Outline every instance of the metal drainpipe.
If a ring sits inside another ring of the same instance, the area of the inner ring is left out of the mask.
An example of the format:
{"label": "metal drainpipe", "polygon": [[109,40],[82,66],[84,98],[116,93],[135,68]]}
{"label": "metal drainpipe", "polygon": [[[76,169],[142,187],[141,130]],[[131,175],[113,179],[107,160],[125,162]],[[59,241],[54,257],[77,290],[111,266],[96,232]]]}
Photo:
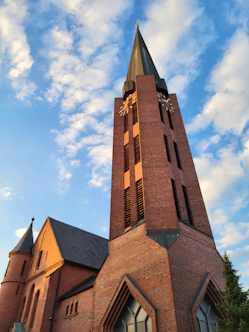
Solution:
{"label": "metal drainpipe", "polygon": [[53,308],[51,319],[50,329],[49,332],[52,332],[53,324],[54,317],[55,307],[56,305],[58,292],[59,288],[61,273],[63,267],[65,262],[63,260],[63,264],[60,268],[60,270],[58,280],[56,291],[54,303]]}

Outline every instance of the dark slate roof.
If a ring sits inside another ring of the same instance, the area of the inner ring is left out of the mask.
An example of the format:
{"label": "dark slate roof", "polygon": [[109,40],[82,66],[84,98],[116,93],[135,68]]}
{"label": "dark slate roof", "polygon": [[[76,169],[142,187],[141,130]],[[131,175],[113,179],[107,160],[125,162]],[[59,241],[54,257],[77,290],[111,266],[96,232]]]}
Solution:
{"label": "dark slate roof", "polygon": [[108,240],[83,230],[61,222],[49,217],[50,222],[56,238],[62,257],[66,260],[89,267],[89,268],[100,269],[108,253]]}
{"label": "dark slate roof", "polygon": [[124,89],[127,90],[126,85],[129,82],[134,81],[135,83],[136,76],[141,75],[154,75],[157,87],[167,91],[167,87],[165,81],[159,77],[159,75],[155,66],[148,50],[140,32],[139,28],[137,28],[132,52],[128,71],[126,81],[124,85]]}
{"label": "dark slate roof", "polygon": [[64,294],[58,298],[58,301],[61,302],[61,301],[66,299],[70,297],[86,290],[92,287],[93,287],[94,282],[96,277],[97,276],[93,275],[81,283]]}
{"label": "dark slate roof", "polygon": [[11,253],[16,252],[32,253],[33,241],[32,222],[31,224],[21,239],[17,245],[11,252]]}

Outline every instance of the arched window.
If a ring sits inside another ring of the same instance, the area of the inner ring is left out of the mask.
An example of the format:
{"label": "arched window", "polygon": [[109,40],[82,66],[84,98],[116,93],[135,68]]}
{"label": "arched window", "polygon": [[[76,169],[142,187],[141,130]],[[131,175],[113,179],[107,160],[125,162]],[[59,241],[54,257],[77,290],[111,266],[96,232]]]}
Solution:
{"label": "arched window", "polygon": [[36,313],[39,296],[40,292],[39,289],[36,293],[33,306],[32,311],[30,323],[30,329],[34,328],[33,327]]}
{"label": "arched window", "polygon": [[215,316],[219,316],[217,312],[207,297],[208,296],[205,296],[202,301],[198,310],[196,314],[200,332],[214,332],[216,331],[215,326],[218,326]]}
{"label": "arched window", "polygon": [[75,307],[75,314],[78,310],[78,302],[76,302]]}
{"label": "arched window", "polygon": [[71,304],[70,314],[74,313],[73,312],[73,304]]}
{"label": "arched window", "polygon": [[30,290],[28,300],[26,305],[25,312],[23,317],[23,321],[27,321],[29,315],[31,303],[32,301],[34,290],[34,286],[35,288],[34,284],[33,284]]}
{"label": "arched window", "polygon": [[20,274],[22,277],[25,269],[26,264],[26,260],[25,260],[22,267],[21,274]]}
{"label": "arched window", "polygon": [[67,306],[66,309],[66,315],[68,315],[69,310],[69,306]]}
{"label": "arched window", "polygon": [[118,324],[116,328],[116,332],[127,332],[125,331],[133,332],[137,331],[138,332],[152,332],[152,324],[151,319],[146,312],[133,297],[132,297],[128,304],[128,305]]}
{"label": "arched window", "polygon": [[37,262],[36,269],[39,269],[40,264],[42,256],[43,251],[41,250],[39,254]]}

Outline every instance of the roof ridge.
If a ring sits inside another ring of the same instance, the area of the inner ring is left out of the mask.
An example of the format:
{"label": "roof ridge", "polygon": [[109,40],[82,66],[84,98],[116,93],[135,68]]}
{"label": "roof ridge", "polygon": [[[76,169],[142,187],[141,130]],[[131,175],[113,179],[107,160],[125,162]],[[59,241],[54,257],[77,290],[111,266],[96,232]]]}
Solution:
{"label": "roof ridge", "polygon": [[80,228],[66,223],[53,218],[48,216],[49,219],[58,222],[67,226],[69,226],[84,232],[100,238],[104,239],[108,241],[108,239],[96,234],[90,232],[82,229]]}

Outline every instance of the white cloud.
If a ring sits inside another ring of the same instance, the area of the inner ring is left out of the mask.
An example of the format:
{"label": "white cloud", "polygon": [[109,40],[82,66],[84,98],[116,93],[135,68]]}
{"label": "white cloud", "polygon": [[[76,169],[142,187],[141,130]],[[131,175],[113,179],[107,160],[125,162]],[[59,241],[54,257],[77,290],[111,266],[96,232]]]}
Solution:
{"label": "white cloud", "polygon": [[70,162],[71,166],[79,167],[80,165],[80,160],[71,160]]}
{"label": "white cloud", "polygon": [[[248,258],[249,256],[249,245],[247,245],[243,248],[237,248],[233,250],[227,250],[227,253],[231,259],[240,258]],[[248,266],[248,261],[247,264]]]}
{"label": "white cloud", "polygon": [[206,150],[211,146],[220,142],[221,138],[220,135],[216,134],[217,135],[210,136],[209,138],[205,139],[198,143],[198,147],[201,151],[202,153]]}
{"label": "white cloud", "polygon": [[89,203],[89,201],[85,199],[82,199],[82,204],[86,204],[85,205]]}
{"label": "white cloud", "polygon": [[30,49],[25,32],[25,20],[27,16],[27,11],[26,2],[23,0],[5,0],[4,5],[0,7],[0,31],[1,51],[3,55],[7,54],[9,58],[9,62],[6,56],[6,66],[10,68],[8,76],[12,82],[12,87],[17,91],[16,97],[23,100],[33,94],[36,88],[35,84],[27,80],[27,76],[33,64],[33,60],[30,54]]}
{"label": "white cloud", "polygon": [[200,68],[200,56],[211,42],[216,38],[213,22],[207,17],[201,4],[198,0],[176,0],[172,1],[168,0],[153,1],[147,8],[146,13],[146,21],[141,23],[141,30],[146,40],[147,45],[157,68],[160,76],[166,79],[171,93],[175,92],[182,98],[186,98],[186,89],[190,83],[198,75]]}
{"label": "white cloud", "polygon": [[249,96],[247,88],[249,84],[249,37],[244,30],[238,30],[229,41],[227,45],[222,59],[214,68],[210,76],[208,87],[208,89],[212,95],[205,104],[202,112],[196,116],[193,120],[187,127],[187,132],[193,132],[205,128],[212,123],[215,129],[219,134],[223,134],[227,132],[232,132],[236,135],[240,135],[245,127],[249,120]]}
{"label": "white cloud", "polygon": [[[16,237],[21,238],[22,238],[22,237],[25,233],[27,230],[27,228],[20,228],[22,229],[17,229],[15,232]],[[34,242],[39,234],[39,232],[33,229],[33,236]]]}
{"label": "white cloud", "polygon": [[222,237],[217,240],[218,249],[223,249],[228,247],[229,246],[233,246],[246,239],[249,238],[249,223],[239,222],[235,224],[236,223],[230,222],[232,223],[227,223],[223,230],[220,232],[221,236]]}
{"label": "white cloud", "polygon": [[66,167],[64,163],[64,160],[62,158],[58,158],[56,162],[56,165],[58,169],[59,173],[59,180],[61,181],[65,180],[69,180],[71,178],[72,174],[70,173],[69,172]]}
{"label": "white cloud", "polygon": [[106,226],[102,226],[101,228],[102,232],[106,232],[108,229],[108,227]]}
{"label": "white cloud", "polygon": [[224,192],[231,186],[239,180],[244,175],[244,171],[238,157],[234,151],[232,146],[228,146],[227,148],[221,148],[217,153],[218,158],[217,159],[211,154],[203,153],[198,157],[193,159],[196,167],[204,200],[209,208],[214,208],[219,203],[218,199],[219,200]]}
{"label": "white cloud", "polygon": [[26,228],[22,228],[15,231],[15,233],[16,237],[21,238],[22,238],[22,237],[25,233],[27,230]]}
{"label": "white cloud", "polygon": [[43,101],[43,98],[39,96],[35,97],[36,100]]}
{"label": "white cloud", "polygon": [[12,192],[12,188],[10,187],[5,187],[2,189],[0,189],[0,195],[4,197],[5,198],[7,198],[11,196]]}

